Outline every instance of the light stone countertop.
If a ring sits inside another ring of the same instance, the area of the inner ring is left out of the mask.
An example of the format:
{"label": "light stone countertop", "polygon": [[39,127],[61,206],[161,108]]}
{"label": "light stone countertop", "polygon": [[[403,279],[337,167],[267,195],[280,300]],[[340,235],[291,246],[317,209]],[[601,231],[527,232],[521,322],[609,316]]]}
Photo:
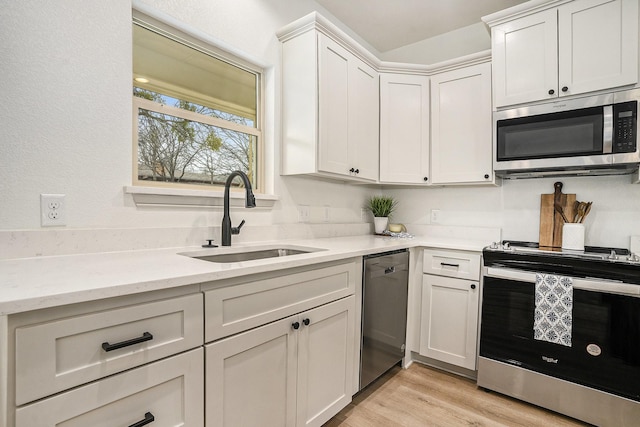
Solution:
{"label": "light stone countertop", "polygon": [[[368,235],[344,237],[237,244],[229,248],[204,249],[200,247],[167,248],[154,250],[145,250],[12,259],[0,261],[0,316],[38,309],[190,285],[241,276],[310,265],[394,250],[416,247],[429,247],[480,252],[491,241],[445,236],[428,236],[409,238],[396,238]],[[213,263],[185,256],[179,253],[194,252],[200,254],[244,251],[249,248],[256,249],[274,247],[304,247],[320,249],[319,251],[292,256],[233,263]]]}

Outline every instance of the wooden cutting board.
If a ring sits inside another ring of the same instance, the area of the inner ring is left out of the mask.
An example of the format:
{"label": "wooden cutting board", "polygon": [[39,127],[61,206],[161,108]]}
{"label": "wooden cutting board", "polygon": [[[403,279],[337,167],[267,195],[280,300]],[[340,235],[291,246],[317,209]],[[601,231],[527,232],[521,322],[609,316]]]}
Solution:
{"label": "wooden cutting board", "polygon": [[562,245],[562,229],[564,221],[560,213],[556,211],[555,206],[556,201],[561,206],[566,218],[571,222],[574,216],[574,207],[576,199],[576,194],[562,194],[563,182],[556,182],[554,185],[554,194],[541,194],[540,215],[539,246],[554,249],[560,249]]}

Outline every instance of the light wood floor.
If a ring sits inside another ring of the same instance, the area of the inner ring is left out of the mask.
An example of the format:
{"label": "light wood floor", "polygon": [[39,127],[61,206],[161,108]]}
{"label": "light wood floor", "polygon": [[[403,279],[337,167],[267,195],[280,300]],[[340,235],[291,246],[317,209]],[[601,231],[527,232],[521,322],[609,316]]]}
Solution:
{"label": "light wood floor", "polygon": [[433,427],[437,426],[446,427],[466,426],[481,427],[489,426],[528,427],[572,427],[589,425],[572,419],[494,392],[487,392],[477,387],[474,381],[414,363],[406,370],[396,367],[375,382],[369,387],[354,397],[353,402],[327,423],[323,427]]}

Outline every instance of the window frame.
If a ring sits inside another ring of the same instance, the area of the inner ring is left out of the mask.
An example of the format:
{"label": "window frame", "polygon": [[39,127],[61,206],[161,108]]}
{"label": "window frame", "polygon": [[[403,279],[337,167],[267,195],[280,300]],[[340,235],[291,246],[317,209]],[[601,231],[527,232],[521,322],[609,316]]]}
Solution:
{"label": "window frame", "polygon": [[132,154],[132,186],[137,187],[152,187],[172,189],[200,190],[204,192],[219,191],[224,189],[223,185],[184,183],[178,182],[143,180],[138,179],[138,119],[140,108],[161,114],[165,114],[254,136],[256,140],[256,148],[255,175],[257,183],[252,183],[252,188],[255,193],[261,194],[265,192],[265,148],[263,127],[264,121],[264,71],[263,67],[242,59],[219,46],[215,42],[190,35],[175,26],[165,24],[138,12],[134,8],[133,13],[132,25],[138,25],[159,35],[190,47],[217,60],[223,61],[250,73],[256,75],[256,110],[255,127],[242,125],[214,117],[201,114],[135,96],[133,92],[134,84],[132,67],[131,89],[132,93]]}

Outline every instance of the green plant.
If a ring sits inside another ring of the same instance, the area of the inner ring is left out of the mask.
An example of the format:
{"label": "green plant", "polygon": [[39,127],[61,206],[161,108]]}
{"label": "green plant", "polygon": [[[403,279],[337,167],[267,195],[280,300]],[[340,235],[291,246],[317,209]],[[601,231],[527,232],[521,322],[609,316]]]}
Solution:
{"label": "green plant", "polygon": [[397,201],[393,197],[387,196],[373,196],[368,199],[366,208],[373,213],[374,217],[389,217],[393,213],[397,206]]}

